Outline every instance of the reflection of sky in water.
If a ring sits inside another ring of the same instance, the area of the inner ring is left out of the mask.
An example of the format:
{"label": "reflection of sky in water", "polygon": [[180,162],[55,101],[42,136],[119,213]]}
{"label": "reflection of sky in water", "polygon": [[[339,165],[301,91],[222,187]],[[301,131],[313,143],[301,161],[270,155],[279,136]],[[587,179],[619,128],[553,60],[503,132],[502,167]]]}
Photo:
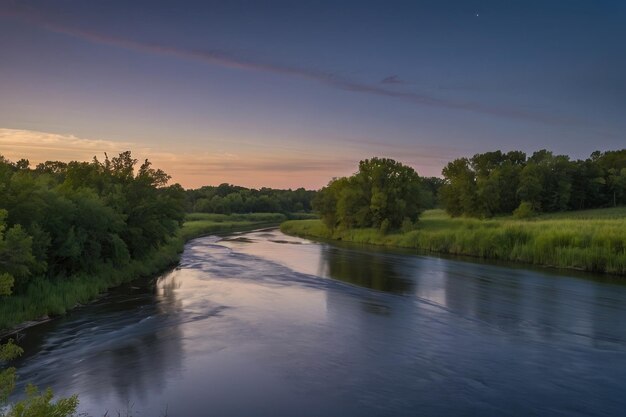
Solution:
{"label": "reflection of sky in water", "polygon": [[63,394],[80,393],[82,409],[98,416],[108,409],[112,414],[132,404],[137,415],[161,415],[167,407],[169,415],[286,415],[414,415],[416,409],[423,415],[532,415],[536,414],[567,415],[614,415],[626,408],[620,387],[626,376],[626,344],[623,324],[626,320],[626,287],[520,269],[349,247],[337,247],[289,237],[272,230],[242,234],[242,240],[203,238],[188,243],[179,268],[161,277],[154,288],[148,283],[112,292],[107,298],[29,332],[25,340],[27,355],[19,364],[23,381],[35,379]]}

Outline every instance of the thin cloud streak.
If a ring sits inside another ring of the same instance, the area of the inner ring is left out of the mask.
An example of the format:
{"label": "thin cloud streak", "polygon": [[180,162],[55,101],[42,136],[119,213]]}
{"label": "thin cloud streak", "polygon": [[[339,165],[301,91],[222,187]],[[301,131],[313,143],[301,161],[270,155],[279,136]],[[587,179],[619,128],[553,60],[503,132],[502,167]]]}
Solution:
{"label": "thin cloud streak", "polygon": [[185,59],[202,61],[208,64],[228,68],[277,74],[311,80],[341,90],[404,100],[416,105],[467,111],[487,115],[517,119],[553,125],[580,125],[579,121],[566,118],[540,114],[523,110],[495,107],[473,102],[453,101],[411,91],[403,91],[386,88],[385,83],[398,85],[402,83],[396,76],[390,76],[384,79],[381,85],[372,85],[344,77],[328,72],[240,58],[224,52],[215,50],[210,51],[192,50],[144,42],[97,33],[56,23],[39,15],[34,11],[23,10],[0,10],[0,16],[19,19],[53,32],[60,33],[95,43],[148,53],[171,56]]}

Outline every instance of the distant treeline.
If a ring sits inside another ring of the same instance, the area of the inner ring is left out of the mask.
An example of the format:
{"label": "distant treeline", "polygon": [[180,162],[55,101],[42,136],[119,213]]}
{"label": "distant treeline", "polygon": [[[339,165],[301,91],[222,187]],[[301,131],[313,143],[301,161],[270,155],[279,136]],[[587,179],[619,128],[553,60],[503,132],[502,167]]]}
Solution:
{"label": "distant treeline", "polygon": [[26,159],[12,163],[0,155],[0,288],[12,288],[15,293],[21,293],[38,280],[60,280],[77,274],[92,275],[106,267],[118,270],[132,261],[140,260],[176,234],[184,218],[185,191],[178,185],[166,186],[170,177],[159,169],[153,169],[147,160],[136,169],[137,162],[129,151],[109,159],[106,155],[102,162],[95,158],[90,162],[45,162],[31,169]]}
{"label": "distant treeline", "polygon": [[311,203],[316,192],[299,188],[295,190],[285,190],[268,188],[252,189],[225,183],[218,186],[206,186],[196,189],[186,191],[186,211],[193,212],[216,213],[220,214],[243,213],[287,213],[310,212],[312,208]]}
{"label": "distant treeline", "polygon": [[525,217],[537,212],[552,212],[606,207],[626,204],[626,149],[616,151],[594,152],[586,160],[570,160],[569,156],[555,154],[545,150],[536,151],[529,158],[524,152],[516,151],[505,153],[499,151],[477,154],[470,158],[459,158],[447,164],[443,171],[445,184],[440,191],[439,200],[448,213],[454,216],[491,217],[495,215],[515,213],[518,217]]}

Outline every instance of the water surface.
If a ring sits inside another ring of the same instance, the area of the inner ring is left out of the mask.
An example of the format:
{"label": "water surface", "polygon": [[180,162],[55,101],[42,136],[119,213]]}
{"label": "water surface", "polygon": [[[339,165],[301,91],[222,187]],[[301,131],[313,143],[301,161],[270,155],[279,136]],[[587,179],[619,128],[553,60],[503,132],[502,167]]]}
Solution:
{"label": "water surface", "polygon": [[449,416],[482,415],[505,416],[617,416],[626,414],[626,286],[539,271],[353,247],[340,247],[287,236],[276,230],[264,230],[223,238],[207,237],[188,242],[179,267],[153,282],[138,283],[113,291],[110,295],[65,317],[29,330],[22,342],[28,352],[19,364],[21,381],[33,380],[62,394],[79,393],[82,410],[95,416],[130,409],[140,416],[234,416]]}

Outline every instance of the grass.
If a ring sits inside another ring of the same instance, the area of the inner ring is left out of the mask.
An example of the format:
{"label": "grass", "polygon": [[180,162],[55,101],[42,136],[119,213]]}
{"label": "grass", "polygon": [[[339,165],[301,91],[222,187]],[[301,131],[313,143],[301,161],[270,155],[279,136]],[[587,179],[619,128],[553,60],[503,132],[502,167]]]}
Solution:
{"label": "grass", "polygon": [[274,213],[259,213],[236,215],[223,215],[200,213],[187,214],[186,220],[178,235],[173,237],[165,244],[154,250],[142,260],[134,260],[121,268],[105,263],[94,273],[77,275],[51,280],[40,279],[33,282],[24,293],[6,297],[0,297],[0,329],[10,329],[21,323],[47,316],[61,315],[78,305],[86,303],[108,289],[141,277],[154,275],[178,263],[180,254],[187,240],[209,234],[247,230],[277,224],[286,219],[285,215]]}
{"label": "grass", "polygon": [[350,242],[418,249],[447,254],[472,256],[487,259],[497,259],[546,266],[615,274],[626,275],[626,207],[543,215],[529,220],[518,220],[508,217],[485,220],[465,218],[451,218],[441,210],[428,210],[422,216],[416,230],[403,233],[390,233],[384,236],[376,229],[329,230],[320,220],[288,221],[281,225],[281,230],[286,233],[300,236],[342,240]]}
{"label": "grass", "polygon": [[237,221],[260,222],[281,222],[285,220],[286,216],[280,213],[259,213],[237,214],[232,214],[228,215],[224,214],[206,213],[188,213],[185,218],[185,222],[202,221],[210,221],[218,223]]}
{"label": "grass", "polygon": [[246,230],[253,228],[280,224],[282,222],[286,220],[286,216],[279,213],[263,213],[235,214],[231,215],[204,213],[192,213],[187,215],[180,233],[185,241],[197,237],[210,234]]}

